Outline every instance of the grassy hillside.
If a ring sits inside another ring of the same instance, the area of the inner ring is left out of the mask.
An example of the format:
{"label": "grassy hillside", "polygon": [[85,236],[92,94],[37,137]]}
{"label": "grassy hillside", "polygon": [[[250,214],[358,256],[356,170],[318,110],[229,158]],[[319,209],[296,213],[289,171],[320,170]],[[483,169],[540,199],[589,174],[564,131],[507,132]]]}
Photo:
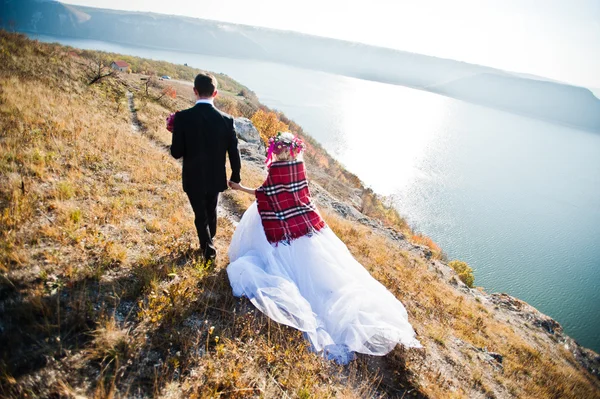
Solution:
{"label": "grassy hillside", "polygon": [[[189,244],[197,245],[191,209],[180,185],[180,165],[165,152],[171,136],[164,128],[164,119],[170,111],[190,106],[189,94],[180,88],[176,97],[163,96],[164,82],[153,84],[146,94],[145,83],[136,75],[109,76],[90,86],[90,66],[105,55],[35,42],[0,30],[0,343],[0,397],[44,397],[289,398],[429,397],[434,398],[600,398],[599,383],[554,336],[489,302],[483,292],[466,288],[447,267],[424,248],[383,235],[376,230],[323,210],[328,223],[365,267],[404,303],[425,350],[408,352],[399,347],[383,358],[360,356],[348,366],[339,367],[309,352],[301,333],[265,319],[247,300],[232,297],[226,274],[226,250],[234,229],[232,221],[248,203],[248,196],[228,192],[223,198],[216,243],[221,259],[212,270],[202,266]],[[308,158],[310,176],[340,199],[367,203],[362,210],[408,235],[413,234],[376,198],[314,143]],[[261,107],[256,98],[233,82],[220,101],[242,114]],[[261,165],[245,161],[242,178],[250,185],[259,184],[265,175]],[[142,130],[133,130],[126,92],[131,92]],[[489,351],[503,355],[502,363],[490,358]],[[158,71],[161,63],[149,64]]]}

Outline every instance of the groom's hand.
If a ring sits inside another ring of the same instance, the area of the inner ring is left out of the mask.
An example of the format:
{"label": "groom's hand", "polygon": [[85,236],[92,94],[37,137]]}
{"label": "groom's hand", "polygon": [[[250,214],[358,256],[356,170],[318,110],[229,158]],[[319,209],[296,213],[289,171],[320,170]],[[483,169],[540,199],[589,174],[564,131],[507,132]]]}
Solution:
{"label": "groom's hand", "polygon": [[240,184],[232,181],[228,181],[228,185],[231,189],[235,190],[239,190],[240,188]]}

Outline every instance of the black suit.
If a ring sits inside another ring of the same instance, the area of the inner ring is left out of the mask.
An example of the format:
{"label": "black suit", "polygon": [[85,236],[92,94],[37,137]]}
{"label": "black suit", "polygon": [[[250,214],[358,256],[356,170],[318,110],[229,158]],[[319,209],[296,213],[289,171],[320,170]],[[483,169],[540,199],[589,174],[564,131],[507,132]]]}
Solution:
{"label": "black suit", "polygon": [[230,180],[236,182],[240,182],[240,175],[241,163],[233,118],[215,108],[211,104],[200,103],[191,108],[177,113],[175,117],[171,149],[172,156],[177,159],[183,157],[183,168],[182,175],[183,189],[187,194],[195,214],[195,223],[202,251],[206,258],[213,258],[216,253],[212,240],[216,232],[216,226],[217,220],[216,211],[219,193],[228,189],[225,162],[228,153],[232,172]]}

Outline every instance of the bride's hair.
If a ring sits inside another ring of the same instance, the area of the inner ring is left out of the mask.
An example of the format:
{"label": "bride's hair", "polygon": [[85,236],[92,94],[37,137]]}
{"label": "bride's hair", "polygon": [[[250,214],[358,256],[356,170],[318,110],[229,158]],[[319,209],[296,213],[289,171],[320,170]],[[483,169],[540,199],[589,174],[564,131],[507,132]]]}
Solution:
{"label": "bride's hair", "polygon": [[278,132],[276,136],[270,138],[268,142],[267,161],[266,161],[269,166],[272,161],[289,161],[302,160],[302,153],[304,152],[305,146],[302,139],[290,132]]}
{"label": "bride's hair", "polygon": [[274,160],[277,161],[296,161],[294,160],[302,161],[303,159],[303,152],[291,154],[289,151],[284,151],[279,154],[273,154]]}

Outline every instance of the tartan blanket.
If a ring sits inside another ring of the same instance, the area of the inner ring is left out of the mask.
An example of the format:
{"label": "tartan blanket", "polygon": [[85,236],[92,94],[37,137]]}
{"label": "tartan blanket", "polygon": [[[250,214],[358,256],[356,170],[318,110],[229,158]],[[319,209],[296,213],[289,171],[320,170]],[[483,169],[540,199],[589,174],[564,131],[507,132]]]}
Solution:
{"label": "tartan blanket", "polygon": [[267,178],[263,185],[256,190],[257,205],[266,237],[270,243],[287,243],[306,235],[311,235],[325,227],[325,223],[319,214],[311,199],[306,177],[305,164],[301,161],[291,161],[289,162],[275,162],[271,164]]}

